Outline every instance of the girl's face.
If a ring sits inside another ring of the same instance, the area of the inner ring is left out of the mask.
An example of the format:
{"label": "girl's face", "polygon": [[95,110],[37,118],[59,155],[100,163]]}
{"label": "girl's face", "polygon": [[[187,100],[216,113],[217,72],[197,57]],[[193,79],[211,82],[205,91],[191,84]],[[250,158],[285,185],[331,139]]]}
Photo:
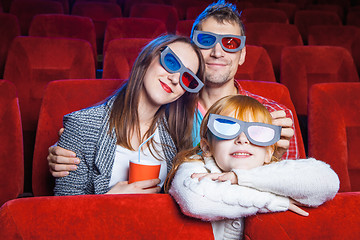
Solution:
{"label": "girl's face", "polygon": [[[258,167],[270,162],[273,152],[271,147],[267,147],[259,146],[250,143],[243,131],[239,136],[234,139],[228,140],[223,140],[216,137],[212,136],[210,143],[203,139],[201,143],[205,156],[212,156],[215,160],[218,166],[222,171],[227,172],[233,169],[244,169],[246,170]],[[252,118],[249,118],[249,122],[253,122]],[[230,117],[234,117],[233,113]]]}
{"label": "girl's face", "polygon": [[[144,77],[144,87],[141,93],[143,97],[147,99],[149,103],[157,107],[166,104],[173,102],[182,96],[186,91],[181,87],[180,82],[180,72],[170,73],[163,68],[160,63],[160,55],[153,60],[148,68]],[[199,62],[198,57],[193,48],[189,44],[182,42],[175,42],[167,45],[178,57],[184,65],[186,67],[190,69],[193,73],[197,72],[199,66]]]}

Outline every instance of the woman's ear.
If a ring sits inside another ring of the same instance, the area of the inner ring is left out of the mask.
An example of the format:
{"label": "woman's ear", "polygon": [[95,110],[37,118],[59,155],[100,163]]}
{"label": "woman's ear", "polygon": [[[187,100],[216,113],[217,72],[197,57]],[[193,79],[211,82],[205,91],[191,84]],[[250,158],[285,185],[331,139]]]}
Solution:
{"label": "woman's ear", "polygon": [[210,149],[210,146],[208,142],[205,138],[202,138],[200,141],[200,147],[203,152],[203,156],[208,157],[212,156]]}
{"label": "woman's ear", "polygon": [[271,162],[271,159],[273,155],[275,149],[273,147],[269,146],[268,146],[266,150],[267,150],[266,152],[265,161],[263,161],[267,164]]}

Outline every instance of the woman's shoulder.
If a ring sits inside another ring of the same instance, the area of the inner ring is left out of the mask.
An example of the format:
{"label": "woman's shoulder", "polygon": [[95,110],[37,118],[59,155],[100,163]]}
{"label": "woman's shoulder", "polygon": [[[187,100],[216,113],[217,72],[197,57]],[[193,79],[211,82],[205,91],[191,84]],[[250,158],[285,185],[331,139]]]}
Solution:
{"label": "woman's shoulder", "polygon": [[87,122],[93,120],[97,120],[95,119],[101,120],[103,119],[105,115],[109,115],[113,102],[113,96],[106,101],[97,105],[88,107],[77,111],[75,111],[64,116],[64,121],[66,121],[70,119]]}

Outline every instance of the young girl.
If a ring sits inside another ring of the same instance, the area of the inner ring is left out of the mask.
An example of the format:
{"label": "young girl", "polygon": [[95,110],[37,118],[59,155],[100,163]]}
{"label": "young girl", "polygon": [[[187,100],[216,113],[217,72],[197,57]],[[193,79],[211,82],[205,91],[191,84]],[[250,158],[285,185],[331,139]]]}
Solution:
{"label": "young girl", "polygon": [[274,145],[280,138],[281,127],[271,125],[271,116],[265,107],[256,100],[250,97],[239,95],[231,95],[218,100],[208,111],[201,125],[201,137],[200,147],[179,153],[167,183],[171,185],[169,192],[179,204],[184,214],[212,222],[215,239],[241,239],[243,228],[243,217],[260,213],[291,210],[301,215],[308,216],[306,212],[296,206],[298,204],[315,207],[334,197],[339,188],[339,180],[334,171],[325,163],[314,159],[286,160],[279,161],[273,157]]}
{"label": "young girl", "polygon": [[[193,117],[199,89],[203,86],[203,80],[204,65],[201,53],[197,47],[187,38],[173,35],[167,35],[158,38],[149,43],[141,52],[135,62],[128,82],[113,96],[104,103],[100,105],[74,112],[64,117],[64,125],[65,129],[58,142],[58,146],[74,151],[81,160],[77,170],[72,172],[66,177],[56,179],[56,184],[54,189],[55,195],[69,195],[115,193],[154,193],[160,190],[159,183],[164,181],[168,171],[172,165],[172,160],[178,150],[192,146],[191,135]],[[128,184],[128,171],[129,161],[138,158],[138,149],[141,143],[155,133],[154,137],[141,150],[141,157],[145,157],[161,163],[160,178]]]}

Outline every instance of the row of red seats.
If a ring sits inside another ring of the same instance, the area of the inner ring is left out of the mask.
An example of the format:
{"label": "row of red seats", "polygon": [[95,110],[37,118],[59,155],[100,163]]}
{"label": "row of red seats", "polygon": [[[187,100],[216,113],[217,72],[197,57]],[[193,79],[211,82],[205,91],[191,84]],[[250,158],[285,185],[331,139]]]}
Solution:
{"label": "row of red seats", "polygon": [[[252,45],[263,46],[269,55],[272,63],[277,81],[280,81],[280,58],[283,47],[290,46],[300,46],[304,44],[298,29],[296,25],[281,23],[246,23],[247,44]],[[83,39],[89,42],[93,48],[95,64],[96,68],[103,68],[97,65],[97,52],[96,33],[94,25],[90,18],[70,15],[48,14],[42,14],[34,17],[31,24],[29,34],[31,36],[54,37],[67,37]],[[354,26],[332,25],[320,25],[309,27],[306,39],[309,45],[332,45],[346,47],[353,57],[358,70],[360,73],[360,28]],[[163,33],[167,32],[165,25],[159,20],[155,19],[133,18],[113,18],[108,20],[106,29],[104,35],[104,47],[103,52],[105,53],[109,43],[112,39],[123,38],[153,38]],[[6,24],[0,26],[0,30],[3,34],[0,37],[1,46],[0,53],[0,78],[2,75],[8,49],[13,39],[20,34],[16,16],[9,14],[0,14],[0,20]],[[181,35],[189,36],[193,22],[193,20],[187,20],[178,22],[176,33]]]}
{"label": "row of red seats", "polygon": [[[360,83],[322,83],[313,85],[310,91],[308,112],[309,116],[309,155],[329,163],[340,178],[340,191],[360,191],[360,161],[357,151],[357,147],[360,142],[360,112],[356,110],[360,108],[360,101],[356,100],[360,92]],[[46,158],[48,145],[49,146],[58,140],[57,130],[61,128],[63,115],[97,103],[113,93],[125,81],[118,79],[97,79],[77,80],[70,79],[50,82],[45,91],[41,106],[37,128],[32,172],[32,188],[34,196],[52,195],[53,179],[49,172]],[[23,160],[23,140],[20,108],[15,85],[9,81],[0,80],[0,104],[2,111],[1,123],[0,148],[0,173],[1,182],[0,205],[9,199],[13,199],[23,192],[24,168],[27,170]],[[249,81],[241,81],[242,86],[252,92],[271,98],[288,107],[295,113],[295,123],[298,128],[296,112],[290,98],[289,90],[283,85],[278,83]],[[304,148],[301,137],[301,133],[297,132],[299,139],[298,145],[301,153],[301,157],[305,157]]]}
{"label": "row of red seats", "polygon": [[[102,49],[102,42],[107,20],[116,17],[133,17],[154,18],[164,22],[168,32],[175,33],[178,20],[184,20],[178,17],[179,8],[173,5],[159,4],[162,1],[147,1],[152,3],[151,4],[132,2],[130,14],[128,16],[123,14],[121,8],[117,3],[105,2],[90,2],[76,1],[70,14],[89,17],[94,21],[98,42],[98,47]],[[271,8],[275,3],[273,3],[267,8],[255,8],[244,5],[243,15],[245,23],[258,22],[272,22],[289,23],[289,17],[298,28],[304,40],[306,39],[308,25],[330,24],[335,25],[342,25],[341,9],[336,11],[339,5],[311,5],[310,10],[296,10],[296,8],[289,12],[282,10]],[[17,0],[13,2],[10,12],[18,17],[20,24],[22,35],[27,35],[33,16],[46,13],[54,13],[63,14],[64,12],[60,3],[55,1],[31,0]],[[352,25],[359,26],[359,7],[352,7],[347,16],[347,24]],[[190,14],[187,19],[193,20],[205,7],[204,2],[198,1],[203,4],[200,8],[192,6],[188,8]],[[332,10],[332,6],[336,10]]]}

